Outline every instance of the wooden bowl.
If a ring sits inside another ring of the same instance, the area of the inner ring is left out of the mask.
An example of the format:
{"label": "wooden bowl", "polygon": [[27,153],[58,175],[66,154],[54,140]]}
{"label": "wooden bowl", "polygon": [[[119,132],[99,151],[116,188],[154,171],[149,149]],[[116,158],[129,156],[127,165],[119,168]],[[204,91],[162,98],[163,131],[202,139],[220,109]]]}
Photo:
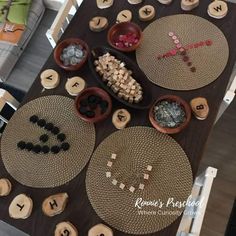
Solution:
{"label": "wooden bowl", "polygon": [[[119,23],[112,26],[108,32],[107,38],[109,45],[116,49],[124,52],[128,52],[135,51],[140,45],[142,38],[142,32],[141,28],[137,25],[131,22],[121,22],[123,23]],[[119,39],[117,38],[121,35],[129,34],[127,33],[135,33],[139,39],[137,43],[130,47],[125,48],[117,47],[115,44],[115,42]]]}
{"label": "wooden bowl", "polygon": [[[149,119],[154,128],[163,133],[169,134],[173,134],[181,132],[181,131],[187,127],[191,119],[191,109],[189,105],[186,101],[179,97],[174,95],[164,95],[157,99],[149,111]],[[155,121],[153,111],[156,104],[163,100],[172,101],[172,102],[176,102],[181,105],[185,112],[186,116],[186,120],[179,126],[175,128],[167,128],[160,126],[156,120]]]}
{"label": "wooden bowl", "polygon": [[[64,69],[68,71],[74,71],[78,70],[84,65],[88,58],[89,54],[89,48],[87,44],[82,40],[78,38],[70,38],[64,40],[58,44],[54,51],[54,59],[58,66],[59,66]],[[82,60],[79,64],[73,65],[65,66],[61,60],[60,57],[64,48],[65,48],[72,44],[77,44],[82,46],[85,54],[83,59]]]}
{"label": "wooden bowl", "polygon": [[[79,117],[85,121],[91,123],[96,123],[101,121],[107,118],[111,112],[112,108],[112,102],[110,97],[106,91],[97,87],[89,87],[81,92],[76,98],[75,101],[75,108]],[[104,100],[108,102],[108,107],[105,113],[101,114],[101,109],[98,105],[97,108],[93,111],[95,111],[95,117],[91,118],[89,118],[86,116],[80,113],[79,110],[81,106],[80,103],[81,100],[86,99],[91,95],[97,95],[101,97]]]}
{"label": "wooden bowl", "polygon": [[[105,90],[112,96],[117,100],[127,106],[136,109],[149,109],[152,103],[152,95],[150,92],[150,85],[148,80],[146,76],[143,72],[137,65],[134,61],[120,52],[116,50],[110,48],[104,47],[98,47],[93,49],[89,59],[89,63],[90,69],[94,77],[97,81],[102,87]],[[117,94],[113,92],[111,88],[107,86],[105,82],[103,82],[102,77],[97,73],[94,65],[94,61],[98,59],[98,57],[103,55],[107,53],[111,53],[110,54],[126,64],[126,68],[132,71],[133,73],[132,75],[136,81],[140,84],[143,89],[143,100],[138,103],[130,103],[127,101],[121,98],[119,98]]]}

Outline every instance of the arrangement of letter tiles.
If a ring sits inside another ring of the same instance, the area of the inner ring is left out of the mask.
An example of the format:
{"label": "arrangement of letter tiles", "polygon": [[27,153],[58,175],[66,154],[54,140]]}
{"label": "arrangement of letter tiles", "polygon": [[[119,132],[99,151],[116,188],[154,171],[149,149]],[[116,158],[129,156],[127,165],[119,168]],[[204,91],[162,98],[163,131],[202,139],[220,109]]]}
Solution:
{"label": "arrangement of letter tiles", "polygon": [[125,189],[125,187],[132,193],[134,193],[136,189],[143,190],[144,190],[145,185],[144,182],[145,181],[149,180],[150,174],[150,173],[152,170],[152,166],[150,165],[147,166],[145,171],[142,175],[142,180],[139,184],[138,182],[138,186],[133,186],[131,185],[127,186],[127,184],[121,182],[119,183],[117,179],[113,178],[112,177],[112,166],[113,166],[115,161],[117,157],[117,154],[112,153],[111,156],[110,160],[108,160],[107,165],[107,166],[109,169],[110,170],[106,172],[106,177],[112,179],[112,184],[115,185],[119,185],[119,188],[123,190]]}

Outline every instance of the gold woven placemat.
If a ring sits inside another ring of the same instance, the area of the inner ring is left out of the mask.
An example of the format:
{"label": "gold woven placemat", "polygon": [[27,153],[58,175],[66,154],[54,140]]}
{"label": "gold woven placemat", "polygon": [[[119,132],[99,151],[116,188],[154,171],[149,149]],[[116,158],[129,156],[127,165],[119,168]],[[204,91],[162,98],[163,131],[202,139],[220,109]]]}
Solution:
{"label": "gold woven placemat", "polygon": [[[200,88],[209,84],[218,78],[223,71],[227,63],[229,55],[229,49],[227,41],[224,35],[218,27],[206,20],[200,17],[188,14],[181,14],[179,15],[169,16],[161,18],[150,24],[143,32],[144,35],[142,44],[137,50],[136,55],[138,64],[144,72],[151,82],[164,88],[176,90],[190,90]],[[187,51],[187,55],[192,63],[192,67],[196,67],[196,72],[191,72],[190,68],[180,55],[170,56],[166,58],[158,59],[158,56],[163,55],[176,47],[172,39],[168,34],[172,31],[179,39],[182,46],[187,47],[193,45],[194,47],[188,50]],[[208,47],[205,43],[207,40],[212,40],[212,45]],[[203,43],[205,44],[196,48],[195,49],[194,43]]]}
{"label": "gold woven placemat", "polygon": [[[85,166],[87,163],[93,151],[95,143],[95,130],[94,125],[82,121],[77,115],[74,108],[74,101],[69,98],[61,96],[46,96],[34,100],[21,107],[13,116],[7,126],[3,135],[1,143],[1,154],[3,162],[7,170],[11,175],[15,179],[22,184],[27,186],[39,188],[56,187],[64,184],[76,177]],[[29,118],[35,114],[49,122],[54,123],[66,136],[66,142],[70,143],[70,148],[67,152],[62,151],[57,154],[36,154],[23,150],[19,150],[17,147],[17,143],[22,140],[26,142],[39,143],[39,136],[46,133],[50,136],[47,145],[51,146],[58,144],[57,138],[49,132],[42,128],[40,128],[35,124],[29,123]]]}
{"label": "gold woven placemat", "polygon": [[[158,231],[170,225],[184,211],[182,206],[179,210],[175,207],[165,206],[161,208],[151,206],[140,209],[135,205],[138,197],[145,201],[161,201],[166,204],[169,198],[174,198],[174,201],[186,201],[192,189],[192,173],[189,161],[185,153],[182,149],[170,136],[157,132],[155,129],[147,127],[131,127],[114,133],[107,138],[98,146],[91,159],[88,169],[86,179],[86,188],[89,199],[96,213],[107,223],[118,230],[131,234],[146,234]],[[144,191],[137,188],[133,193],[129,191],[130,186],[134,186],[143,181],[143,174],[148,165],[153,166],[149,179],[145,181]],[[110,169],[107,165],[108,161],[111,160],[111,153],[117,154],[116,160],[113,160],[113,164]],[[119,187],[120,182],[126,185],[123,191]],[[106,173],[111,171],[112,175],[111,179],[106,177]],[[112,184],[113,178],[118,181],[117,185]]]}

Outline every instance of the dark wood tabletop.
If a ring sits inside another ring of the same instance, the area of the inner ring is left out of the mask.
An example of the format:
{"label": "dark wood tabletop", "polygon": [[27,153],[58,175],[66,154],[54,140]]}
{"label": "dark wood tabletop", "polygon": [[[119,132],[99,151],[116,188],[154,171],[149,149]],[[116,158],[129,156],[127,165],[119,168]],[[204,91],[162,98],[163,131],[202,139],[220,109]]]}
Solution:
{"label": "dark wood tabletop", "polygon": [[[206,97],[209,103],[210,109],[209,117],[204,121],[199,121],[193,117],[189,126],[183,132],[172,136],[183,148],[188,156],[192,167],[193,175],[195,176],[209,135],[213,126],[219,107],[224,95],[236,58],[236,36],[235,32],[236,24],[236,5],[229,3],[229,13],[224,19],[218,20],[209,17],[207,13],[207,8],[211,0],[200,1],[200,6],[188,13],[181,10],[180,5],[180,0],[174,0],[172,4],[168,6],[160,5],[157,0],[144,0],[142,4],[136,5],[130,5],[127,0],[116,0],[114,4],[111,8],[103,10],[97,8],[95,0],[85,0],[72,20],[61,40],[70,37],[78,37],[87,42],[90,48],[101,45],[108,46],[106,38],[107,30],[100,33],[91,32],[88,27],[88,23],[91,18],[98,15],[105,16],[109,19],[110,26],[114,24],[116,19],[116,15],[123,9],[130,9],[133,13],[133,21],[140,25],[144,29],[149,23],[141,22],[138,18],[138,9],[143,5],[150,4],[156,7],[156,18],[177,14],[192,14],[200,16],[210,21],[219,27],[225,35],[228,41],[230,49],[230,57],[226,68],[219,78],[214,82],[203,88],[191,91],[174,91],[165,89],[157,86],[150,83],[149,87],[154,99],[165,94],[172,94],[180,96],[189,102],[193,97],[201,96]],[[103,222],[96,214],[90,204],[86,193],[85,184],[85,176],[87,167],[74,179],[67,184],[56,188],[48,189],[36,189],[23,186],[14,180],[6,171],[1,160],[0,163],[0,177],[5,177],[10,179],[13,185],[13,191],[8,197],[0,198],[0,219],[5,221],[26,232],[32,236],[49,236],[54,235],[54,229],[56,224],[62,221],[71,221],[78,229],[79,235],[85,236],[90,228],[96,224]],[[41,96],[56,94],[69,96],[64,88],[67,78],[76,75],[85,78],[89,86],[98,86],[89,69],[87,64],[79,72],[67,72],[59,68],[55,63],[52,54],[42,69],[51,68],[59,72],[61,76],[61,82],[58,88],[41,93],[42,89],[39,78],[36,79],[33,85],[25,98],[24,103]],[[21,193],[25,193],[33,198],[34,206],[32,215],[27,220],[14,220],[9,217],[8,210],[9,204],[16,195]],[[66,210],[61,214],[52,218],[47,217],[42,213],[41,206],[44,199],[50,195],[58,192],[67,192],[70,199]],[[96,146],[106,137],[116,130],[112,124],[110,116],[107,120],[96,125]],[[132,115],[132,120],[129,126],[140,125],[151,126],[148,117],[148,110],[141,111],[129,109]],[[148,236],[171,236],[176,234],[180,220],[180,218],[162,231],[152,234]],[[113,110],[124,107],[123,105],[113,99]],[[114,229],[114,235],[119,236],[128,235]],[[135,54],[132,53],[128,55],[135,61]]]}

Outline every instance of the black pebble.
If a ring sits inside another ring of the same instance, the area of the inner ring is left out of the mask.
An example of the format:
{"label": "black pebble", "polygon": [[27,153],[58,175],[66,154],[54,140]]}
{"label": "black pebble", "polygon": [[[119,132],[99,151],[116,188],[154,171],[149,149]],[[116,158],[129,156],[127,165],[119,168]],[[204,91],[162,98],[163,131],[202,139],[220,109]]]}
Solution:
{"label": "black pebble", "polygon": [[39,153],[40,153],[42,148],[41,147],[40,145],[35,145],[32,150],[33,152],[38,154]]}
{"label": "black pebble", "polygon": [[60,152],[60,147],[58,146],[54,146],[51,148],[51,152],[54,154],[56,154]]}
{"label": "black pebble", "polygon": [[45,154],[49,153],[50,149],[49,147],[45,145],[45,146],[42,147],[42,152]]}
{"label": "black pebble", "polygon": [[19,141],[21,142],[18,142],[17,147],[21,149],[21,150],[25,149],[26,145],[27,144],[23,141]]}
{"label": "black pebble", "polygon": [[100,105],[101,109],[106,108],[108,108],[108,104],[109,105],[107,101],[106,100],[102,100],[100,103]]}
{"label": "black pebble", "polygon": [[66,135],[63,133],[61,133],[57,135],[57,139],[62,142],[66,139]]}
{"label": "black pebble", "polygon": [[29,143],[26,143],[26,149],[29,151],[31,151],[33,147],[33,145],[30,141]]}
{"label": "black pebble", "polygon": [[80,102],[80,106],[87,107],[88,105],[88,100],[86,99],[82,99]]}
{"label": "black pebble", "polygon": [[61,148],[65,151],[69,150],[70,146],[69,143],[62,143]]}
{"label": "black pebble", "polygon": [[51,123],[47,123],[44,128],[49,131],[51,131],[54,127],[55,126]]}
{"label": "black pebble", "polygon": [[93,111],[87,111],[86,114],[87,117],[90,118],[94,118],[95,116],[95,112]]}
{"label": "black pebble", "polygon": [[38,123],[37,121],[38,126],[43,127],[46,125],[46,121],[44,119],[40,119],[39,121],[38,119]]}
{"label": "black pebble", "polygon": [[80,107],[79,109],[79,113],[83,115],[85,115],[87,111],[87,108],[85,107]]}
{"label": "black pebble", "polygon": [[57,135],[60,131],[61,130],[57,127],[55,127],[50,131],[55,135]]}
{"label": "black pebble", "polygon": [[35,123],[37,122],[39,118],[37,117],[39,116],[34,115],[30,117],[30,122]]}
{"label": "black pebble", "polygon": [[95,95],[90,95],[90,97],[89,95],[87,99],[89,104],[96,104],[97,102],[97,96]]}
{"label": "black pebble", "polygon": [[93,110],[95,110],[97,108],[97,104],[95,103],[91,103],[93,104],[89,104],[89,108]]}
{"label": "black pebble", "polygon": [[42,134],[44,135],[41,135],[39,139],[41,139],[39,140],[43,142],[43,143],[47,142],[49,138],[47,134]]}

